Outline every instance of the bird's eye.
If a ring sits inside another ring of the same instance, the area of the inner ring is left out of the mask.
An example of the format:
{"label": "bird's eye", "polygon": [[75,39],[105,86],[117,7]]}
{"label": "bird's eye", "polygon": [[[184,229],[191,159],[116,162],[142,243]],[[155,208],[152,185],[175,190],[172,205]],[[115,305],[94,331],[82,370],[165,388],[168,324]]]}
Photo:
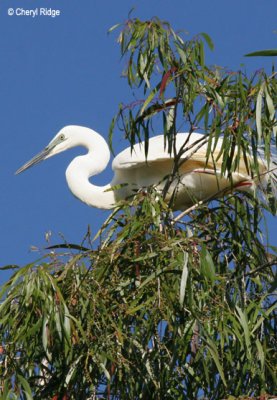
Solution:
{"label": "bird's eye", "polygon": [[65,135],[63,134],[60,135],[60,140],[64,140],[65,139]]}

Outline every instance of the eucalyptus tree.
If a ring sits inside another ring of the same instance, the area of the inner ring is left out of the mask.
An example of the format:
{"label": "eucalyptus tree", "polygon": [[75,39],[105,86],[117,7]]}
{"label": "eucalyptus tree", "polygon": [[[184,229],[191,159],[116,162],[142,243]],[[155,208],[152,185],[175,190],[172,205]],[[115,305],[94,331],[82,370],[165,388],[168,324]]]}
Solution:
{"label": "eucalyptus tree", "polygon": [[[136,99],[120,105],[110,127],[110,147],[119,131],[132,146],[145,140],[145,155],[147,159],[149,137],[163,132],[165,142],[174,155],[174,162],[163,193],[157,193],[154,188],[140,191],[131,198],[120,202],[93,239],[88,232],[81,245],[67,244],[52,246],[40,260],[15,270],[11,278],[1,287],[0,330],[2,345],[0,371],[3,399],[187,399],[232,399],[242,397],[270,398],[276,386],[276,316],[273,269],[276,262],[275,250],[265,232],[266,216],[276,213],[276,183],[275,179],[276,119],[275,109],[277,93],[276,74],[259,71],[250,76],[240,70],[231,72],[219,67],[208,67],[205,62],[205,47],[214,48],[210,37],[203,33],[186,41],[181,33],[176,33],[169,24],[156,18],[145,22],[135,18],[113,27],[110,31],[120,29],[118,41],[125,68],[123,74]],[[175,137],[180,132],[204,132],[207,144],[206,161],[213,160],[214,143],[222,139],[220,173],[230,178],[243,158],[251,177],[260,182],[259,158],[261,153],[267,168],[267,182],[253,193],[237,192],[230,179],[230,189],[198,203],[178,214],[165,201],[166,191],[178,172],[180,156],[175,147]]]}

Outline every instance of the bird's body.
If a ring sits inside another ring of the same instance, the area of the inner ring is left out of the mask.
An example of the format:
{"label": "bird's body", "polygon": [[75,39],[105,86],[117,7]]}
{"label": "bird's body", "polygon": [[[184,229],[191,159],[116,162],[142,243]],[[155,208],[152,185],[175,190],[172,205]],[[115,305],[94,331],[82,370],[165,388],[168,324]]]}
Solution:
{"label": "bird's body", "polygon": [[[86,204],[99,208],[108,209],[113,208],[119,200],[125,199],[131,196],[137,191],[153,185],[157,191],[162,192],[168,181],[168,177],[172,174],[176,160],[175,156],[179,157],[177,172],[167,189],[166,200],[169,201],[174,194],[173,208],[183,210],[202,200],[207,200],[231,187],[240,190],[251,190],[254,186],[254,180],[249,176],[244,160],[241,161],[236,171],[232,173],[231,179],[221,175],[222,158],[219,156],[222,145],[222,139],[218,140],[213,150],[213,162],[211,158],[207,161],[206,155],[207,151],[207,145],[204,135],[197,133],[177,133],[174,151],[169,152],[163,136],[157,136],[150,139],[146,158],[144,143],[134,145],[132,151],[129,147],[117,155],[113,161],[112,166],[114,173],[114,177],[108,185],[102,186],[96,186],[90,182],[89,178],[102,172],[108,164],[110,157],[109,147],[101,135],[88,128],[77,126],[67,126],[60,131],[43,151],[19,169],[18,173],[43,160],[75,146],[85,146],[88,150],[87,154],[75,157],[66,170],[66,177],[69,188],[74,195]],[[262,173],[265,169],[262,162],[260,168]]]}

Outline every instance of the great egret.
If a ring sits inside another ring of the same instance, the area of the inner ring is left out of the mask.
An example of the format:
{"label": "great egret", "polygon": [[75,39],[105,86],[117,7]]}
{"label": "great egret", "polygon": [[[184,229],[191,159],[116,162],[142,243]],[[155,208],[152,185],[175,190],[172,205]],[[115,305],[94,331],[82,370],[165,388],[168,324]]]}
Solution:
{"label": "great egret", "polygon": [[[160,192],[165,188],[166,180],[173,170],[174,160],[173,152],[169,153],[163,135],[154,137],[149,140],[149,149],[146,160],[144,143],[134,145],[133,150],[129,147],[116,156],[112,164],[114,172],[114,177],[110,183],[104,186],[95,186],[89,181],[90,177],[98,174],[106,168],[110,158],[110,153],[108,145],[101,135],[88,128],[79,126],[67,126],[61,129],[45,149],[16,171],[18,174],[43,160],[75,146],[85,146],[88,150],[87,154],[75,157],[66,170],[66,179],[72,194],[88,205],[103,209],[113,208],[118,200],[127,198],[139,189],[146,188],[152,185]],[[236,172],[232,172],[231,177],[222,176],[221,172],[222,158],[218,158],[222,143],[222,139],[218,140],[213,153],[213,160],[206,160],[207,143],[204,135],[197,133],[180,133],[176,135],[175,152],[180,155],[177,173],[168,188],[166,198],[167,202],[174,193],[174,200],[173,209],[178,210],[184,210],[201,200],[206,200],[218,195],[231,187],[237,190],[253,190],[255,183],[252,177],[248,173],[244,161],[241,160]],[[265,172],[265,167],[261,161],[259,167],[261,174]]]}

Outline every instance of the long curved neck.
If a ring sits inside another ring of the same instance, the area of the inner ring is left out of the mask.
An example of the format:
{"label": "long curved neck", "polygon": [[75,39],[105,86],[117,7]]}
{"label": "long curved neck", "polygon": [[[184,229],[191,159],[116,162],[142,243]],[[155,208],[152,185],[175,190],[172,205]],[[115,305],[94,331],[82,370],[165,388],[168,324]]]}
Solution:
{"label": "long curved neck", "polygon": [[103,209],[108,209],[112,208],[116,202],[114,192],[111,188],[110,184],[103,186],[98,186],[94,185],[89,181],[89,177],[99,174],[105,169],[109,161],[110,156],[110,152],[107,144],[103,138],[95,132],[92,134],[88,132],[84,132],[84,134],[80,135],[80,141],[78,145],[86,147],[88,149],[88,153],[84,155],[76,157],[69,165],[66,171],[66,179],[69,187],[73,195],[75,196],[83,202],[90,206]]}

